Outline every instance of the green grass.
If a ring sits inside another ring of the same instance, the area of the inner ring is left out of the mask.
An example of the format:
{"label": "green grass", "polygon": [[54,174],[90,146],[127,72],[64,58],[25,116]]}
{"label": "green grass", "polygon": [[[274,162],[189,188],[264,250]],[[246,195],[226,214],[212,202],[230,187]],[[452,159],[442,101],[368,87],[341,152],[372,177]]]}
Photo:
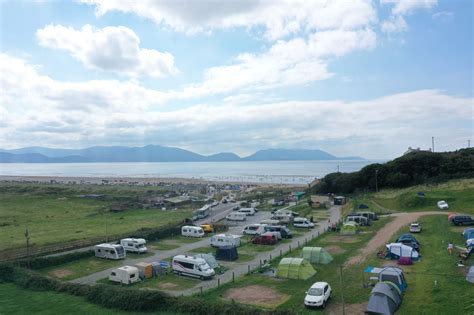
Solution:
{"label": "green grass", "polygon": [[152,288],[164,290],[169,290],[173,291],[178,290],[184,290],[196,286],[203,281],[198,279],[189,277],[181,276],[171,273],[165,275],[143,281],[133,284],[133,287],[140,288]]}
{"label": "green grass", "polygon": [[[409,212],[412,211],[428,211],[433,210],[438,211],[436,203],[440,200],[445,200],[449,205],[449,211],[474,214],[474,179],[466,179],[462,180],[455,180],[445,183],[437,185],[421,185],[403,189],[395,190],[384,190],[378,193],[368,194],[362,200],[366,200],[373,205],[374,202],[385,208],[397,211]],[[425,198],[419,198],[416,194],[421,191],[425,193]]]}
{"label": "green grass", "polygon": [[[25,241],[24,234],[26,226],[28,226],[31,244],[39,246],[63,242],[101,237],[106,235],[106,221],[107,223],[107,235],[121,235],[125,233],[136,231],[142,228],[154,228],[178,223],[190,215],[191,211],[190,207],[182,210],[164,212],[154,209],[132,209],[119,213],[112,213],[108,211],[110,204],[114,202],[113,198],[126,195],[138,197],[146,195],[149,190],[160,192],[161,190],[156,187],[100,186],[44,185],[0,183],[0,221],[2,225],[0,229],[0,239],[4,240],[0,245],[0,250],[22,247]],[[96,200],[81,198],[77,196],[84,193],[108,194],[112,200]]]}
{"label": "green grass", "polygon": [[99,315],[126,314],[130,315],[135,314],[148,314],[146,313],[137,313],[112,310],[107,309],[88,302],[83,298],[60,293],[46,292],[41,292],[22,289],[14,284],[6,284],[4,283],[0,285],[0,314],[55,314],[97,314]]}
{"label": "green grass", "polygon": [[[117,266],[117,267],[123,265],[123,261],[119,260],[115,260],[103,259],[94,257],[90,257],[63,264],[57,266],[45,268],[38,270],[41,274],[47,275],[64,281],[75,279],[104,270]],[[134,257],[139,255],[134,255]]]}
{"label": "green grass", "polygon": [[154,250],[160,250],[165,251],[174,249],[179,247],[181,245],[177,244],[174,244],[166,243],[162,241],[155,241],[157,242],[153,242],[147,243],[147,247]]}
{"label": "green grass", "polygon": [[195,253],[215,253],[216,249],[210,246],[206,246],[208,247],[201,247],[190,250],[190,252]]}

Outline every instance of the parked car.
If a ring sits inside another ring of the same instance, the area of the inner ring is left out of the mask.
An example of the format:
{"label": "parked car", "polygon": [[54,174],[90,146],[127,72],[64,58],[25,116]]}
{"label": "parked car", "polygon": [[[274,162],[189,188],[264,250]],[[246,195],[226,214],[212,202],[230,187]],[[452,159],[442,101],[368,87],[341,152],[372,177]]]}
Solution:
{"label": "parked car", "polygon": [[325,308],[328,301],[331,297],[332,292],[331,288],[329,284],[325,282],[315,282],[306,293],[305,300],[304,298],[304,303],[306,307],[320,307]]}
{"label": "parked car", "polygon": [[255,215],[256,211],[255,208],[241,208],[236,212],[241,213],[243,213],[248,216],[252,216]]}
{"label": "parked car", "polygon": [[415,223],[411,223],[410,226],[409,231],[412,233],[417,233],[421,232],[422,228],[420,223],[414,222]]}
{"label": "parked car", "polygon": [[310,220],[306,218],[302,217],[295,217],[293,221],[293,225],[294,227],[303,228],[312,228],[315,226],[313,222],[310,222]]}
{"label": "parked car", "polygon": [[237,211],[241,208],[238,206],[236,206],[232,208],[233,211]]}
{"label": "parked car", "polygon": [[471,216],[467,216],[457,215],[458,216],[454,216],[454,217],[452,220],[453,224],[456,225],[474,225],[474,220]]}
{"label": "parked car", "polygon": [[277,242],[277,240],[276,236],[270,233],[265,233],[260,235],[259,235],[252,239],[252,243],[254,244],[265,245],[275,245]]}
{"label": "parked car", "polygon": [[437,205],[440,210],[445,210],[449,208],[448,204],[447,202],[442,200],[443,201],[439,201],[438,200]]}
{"label": "parked car", "polygon": [[292,232],[286,226],[274,225],[268,226],[268,225],[264,227],[265,232],[279,232],[282,238],[292,238],[293,236]]}
{"label": "parked car", "polygon": [[210,224],[203,224],[201,225],[200,225],[204,232],[207,233],[213,233],[214,231],[214,229],[212,225]]}

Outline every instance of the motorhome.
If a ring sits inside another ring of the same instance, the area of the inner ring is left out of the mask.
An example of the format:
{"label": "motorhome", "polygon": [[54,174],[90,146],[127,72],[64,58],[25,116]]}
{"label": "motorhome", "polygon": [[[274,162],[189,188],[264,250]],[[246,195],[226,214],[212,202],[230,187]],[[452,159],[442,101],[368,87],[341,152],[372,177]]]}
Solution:
{"label": "motorhome", "polygon": [[226,220],[231,221],[246,221],[246,215],[245,213],[241,213],[237,211],[238,212],[233,212],[226,216]]}
{"label": "motorhome", "polygon": [[141,253],[146,253],[147,251],[147,247],[145,246],[146,242],[146,240],[142,238],[134,239],[136,238],[128,238],[120,240],[120,243],[124,248],[127,252],[132,252],[140,254]]}
{"label": "motorhome", "polygon": [[[292,238],[293,236],[291,230],[287,229],[289,228],[285,226],[279,226],[281,225],[275,226],[270,226],[268,225],[264,227],[265,232],[276,232],[280,233],[281,237],[284,238]],[[280,237],[279,239],[281,239]]]}
{"label": "motorhome", "polygon": [[293,225],[294,227],[303,228],[312,228],[314,227],[314,223],[307,219],[308,218],[300,217],[295,217],[293,221]]}
{"label": "motorhome", "polygon": [[226,246],[232,246],[236,247],[240,246],[241,242],[241,237],[237,235],[227,234],[218,234],[210,238],[210,246],[218,248]]}
{"label": "motorhome", "polygon": [[375,221],[373,220],[378,220],[378,217],[376,213],[368,211],[358,211],[353,214],[364,216],[370,220]]}
{"label": "motorhome", "polygon": [[202,219],[208,217],[211,211],[211,206],[209,205],[205,205],[199,209],[195,211],[195,218],[198,219]]}
{"label": "motorhome", "polygon": [[254,208],[240,208],[237,212],[246,214],[247,216],[251,216],[255,215],[256,212]]}
{"label": "motorhome", "polygon": [[296,217],[299,215],[298,213],[291,210],[285,209],[279,209],[274,212],[275,215],[286,215]]}
{"label": "motorhome", "polygon": [[94,246],[94,248],[95,256],[101,258],[117,260],[119,259],[123,259],[126,257],[126,253],[124,248],[122,245],[114,244],[110,244],[104,243]]}
{"label": "motorhome", "polygon": [[198,258],[193,256],[183,255],[178,255],[173,257],[172,262],[172,268],[173,272],[179,275],[183,275],[203,279],[207,279],[212,278],[215,274],[215,272],[203,258]]}
{"label": "motorhome", "polygon": [[134,283],[140,280],[139,277],[139,272],[138,268],[131,266],[124,266],[112,270],[109,276],[109,280],[111,281],[129,285],[130,284]]}
{"label": "motorhome", "polygon": [[369,226],[371,225],[371,221],[365,217],[364,216],[354,215],[348,215],[346,218],[345,222],[350,222],[352,221],[357,223],[362,226]]}
{"label": "motorhome", "polygon": [[261,234],[265,232],[264,227],[267,225],[265,224],[253,224],[246,226],[243,230],[243,234],[252,235],[256,235]]}
{"label": "motorhome", "polygon": [[181,229],[181,234],[182,236],[193,237],[203,237],[205,234],[202,228],[197,226],[183,226]]}

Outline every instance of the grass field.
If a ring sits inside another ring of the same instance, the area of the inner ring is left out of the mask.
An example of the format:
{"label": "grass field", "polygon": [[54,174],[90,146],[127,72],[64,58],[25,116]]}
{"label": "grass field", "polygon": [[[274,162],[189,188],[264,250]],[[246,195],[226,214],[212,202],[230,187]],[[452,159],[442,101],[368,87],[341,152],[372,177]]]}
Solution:
{"label": "grass field", "polygon": [[[109,315],[116,314],[125,314],[129,315],[142,314],[150,314],[148,313],[140,313],[126,312],[108,309],[89,303],[84,298],[59,293],[24,290],[13,284],[0,284],[0,314],[16,314],[20,315],[27,314],[76,314],[80,315],[85,314]],[[166,313],[160,313],[164,315]]]}
{"label": "grass field", "polygon": [[24,246],[25,240],[24,233],[27,225],[30,236],[30,244],[35,245],[43,245],[84,239],[100,237],[107,235],[116,235],[136,231],[142,228],[154,228],[178,223],[190,215],[191,211],[190,207],[184,210],[170,211],[161,211],[154,209],[132,209],[119,213],[112,213],[108,211],[110,204],[114,201],[80,198],[79,194],[96,193],[94,194],[106,193],[110,196],[131,196],[146,195],[148,190],[155,189],[159,191],[157,187],[86,186],[15,184],[0,183],[1,192],[0,197],[0,239],[4,240],[0,245],[0,250]]}
{"label": "grass field", "polygon": [[[412,211],[429,211],[438,210],[436,203],[440,200],[445,200],[449,205],[449,211],[472,214],[474,214],[474,179],[466,179],[462,180],[456,180],[437,185],[421,185],[403,189],[393,190],[384,190],[377,193],[367,194],[355,197],[353,202],[354,206],[360,203],[367,203],[371,209],[380,210],[380,206],[395,211],[409,212]],[[425,198],[421,198],[417,196],[417,192],[425,192]]]}

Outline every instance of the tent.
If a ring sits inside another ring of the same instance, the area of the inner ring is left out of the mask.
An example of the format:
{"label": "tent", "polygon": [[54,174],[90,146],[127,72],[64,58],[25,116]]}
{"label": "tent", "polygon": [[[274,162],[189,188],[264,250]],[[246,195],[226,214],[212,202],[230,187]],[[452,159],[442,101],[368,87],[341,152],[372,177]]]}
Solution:
{"label": "tent", "polygon": [[397,260],[401,257],[409,257],[414,261],[416,261],[420,259],[420,255],[419,254],[416,250],[409,246],[405,245],[401,243],[393,243],[385,245],[387,249],[387,253],[386,257],[392,259],[397,259]]}
{"label": "tent", "polygon": [[359,230],[358,224],[357,223],[353,221],[349,221],[344,223],[341,229],[341,234],[348,235],[350,235],[357,234]]}
{"label": "tent", "polygon": [[402,300],[400,292],[396,288],[392,283],[388,282],[378,282],[372,290],[370,298],[367,307],[366,314],[370,314],[391,315],[397,311],[400,306]]}
{"label": "tent", "polygon": [[326,264],[330,263],[333,259],[332,257],[324,248],[320,247],[304,247],[302,250],[302,258],[306,259],[307,260],[311,263]]}
{"label": "tent", "polygon": [[466,240],[469,239],[474,238],[474,228],[468,228],[463,231],[463,235]]}
{"label": "tent", "polygon": [[219,260],[230,261],[234,261],[238,259],[238,256],[237,247],[233,246],[224,246],[216,249],[216,259]]}
{"label": "tent", "polygon": [[195,257],[199,258],[203,258],[209,265],[213,269],[219,266],[219,265],[215,257],[210,253],[206,254],[196,254]]}
{"label": "tent", "polygon": [[471,283],[474,283],[474,265],[473,265],[469,268],[466,278],[466,280]]}
{"label": "tent", "polygon": [[282,278],[295,279],[299,279],[306,280],[316,274],[316,272],[310,263],[306,260],[302,258],[283,258],[280,262],[277,271],[277,277]]}

